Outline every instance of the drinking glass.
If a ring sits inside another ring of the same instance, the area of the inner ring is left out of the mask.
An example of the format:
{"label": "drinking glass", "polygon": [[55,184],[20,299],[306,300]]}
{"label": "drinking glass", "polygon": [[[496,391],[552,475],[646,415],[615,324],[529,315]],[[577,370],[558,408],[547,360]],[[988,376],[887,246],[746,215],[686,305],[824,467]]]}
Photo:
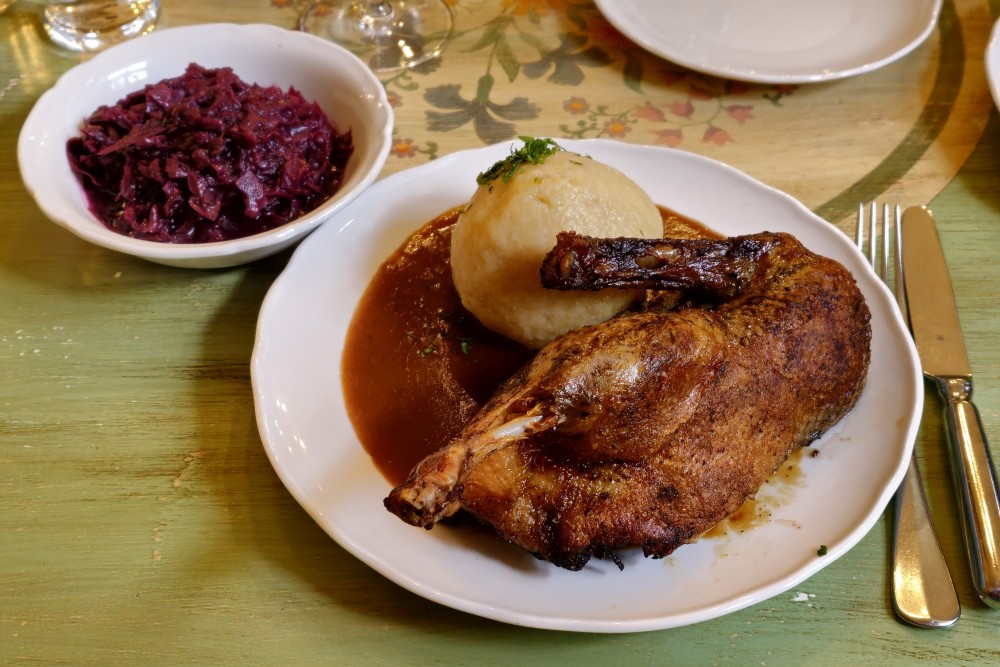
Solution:
{"label": "drinking glass", "polygon": [[366,61],[369,67],[376,72],[396,70],[415,66],[439,55],[454,30],[454,18],[450,7],[442,0],[320,0],[307,6],[300,18],[300,29],[342,45]]}
{"label": "drinking glass", "polygon": [[53,42],[72,51],[83,52],[97,51],[116,43],[152,31],[159,17],[160,0],[79,0],[75,1],[48,1],[44,3],[42,22],[45,32]]}

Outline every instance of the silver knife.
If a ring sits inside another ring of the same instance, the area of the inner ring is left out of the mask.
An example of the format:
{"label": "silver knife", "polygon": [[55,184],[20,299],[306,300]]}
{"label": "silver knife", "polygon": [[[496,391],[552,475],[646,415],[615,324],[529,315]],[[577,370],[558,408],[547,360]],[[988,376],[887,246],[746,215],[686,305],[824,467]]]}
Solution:
{"label": "silver knife", "polygon": [[1000,608],[1000,504],[997,481],[978,410],[972,403],[972,373],[967,355],[947,265],[933,218],[928,210],[922,207],[910,207],[903,214],[902,225],[903,278],[907,295],[910,324],[925,376],[936,385],[945,405],[945,419],[951,454],[953,475],[964,527],[966,547],[977,593],[987,605]]}

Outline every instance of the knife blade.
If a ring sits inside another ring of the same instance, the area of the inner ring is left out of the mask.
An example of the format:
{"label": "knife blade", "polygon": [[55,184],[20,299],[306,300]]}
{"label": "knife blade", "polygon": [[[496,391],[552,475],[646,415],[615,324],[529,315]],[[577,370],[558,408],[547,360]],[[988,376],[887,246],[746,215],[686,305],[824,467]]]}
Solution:
{"label": "knife blade", "polygon": [[911,331],[919,353],[925,377],[935,385],[944,403],[944,414],[954,479],[965,536],[966,549],[977,593],[986,604],[1000,608],[1000,504],[997,480],[978,410],[972,402],[972,372],[967,354],[947,264],[933,217],[925,207],[911,207],[904,212],[901,225],[902,233],[903,280],[906,292]]}

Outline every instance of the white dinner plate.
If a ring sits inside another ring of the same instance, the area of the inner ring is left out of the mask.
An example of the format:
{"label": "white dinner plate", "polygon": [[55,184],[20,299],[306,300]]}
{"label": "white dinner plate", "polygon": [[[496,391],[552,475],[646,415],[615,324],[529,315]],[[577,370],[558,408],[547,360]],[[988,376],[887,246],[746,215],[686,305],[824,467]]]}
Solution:
{"label": "white dinner plate", "polygon": [[766,83],[784,84],[816,82],[849,77],[879,68],[907,54],[927,38],[937,23],[943,0],[596,0],[597,7],[617,29],[647,50],[666,59],[698,71],[727,78]]}
{"label": "white dinner plate", "polygon": [[343,400],[340,371],[344,340],[355,306],[378,266],[416,229],[446,211],[466,202],[474,191],[476,175],[510,152],[511,143],[457,153],[382,179],[305,240],[267,294],[260,313],[251,370],[258,424],[265,448],[281,480],[304,509],[345,549],[402,587],[439,603],[492,619],[532,627],[593,632],[631,632],[681,626],[726,614],[789,590],[845,553],[873,526],[902,477],[913,446],[924,390],[915,350],[889,294],[846,236],[792,198],[716,161],[683,151],[594,140],[560,142],[566,149],[588,154],[627,173],[659,203],[728,235],[766,230],[791,232],[813,250],[840,260],[855,274],[872,312],[873,354],[867,384],[856,408],[813,446],[821,454],[803,458],[796,483],[767,485],[758,495],[771,511],[770,520],[749,530],[700,540],[659,561],[626,552],[624,571],[596,558],[579,573],[560,569],[480,531],[443,526],[428,531],[407,525],[382,507],[390,488],[354,434]]}
{"label": "white dinner plate", "polygon": [[985,66],[989,87],[995,104],[1000,108],[1000,20],[994,24],[985,54]]}

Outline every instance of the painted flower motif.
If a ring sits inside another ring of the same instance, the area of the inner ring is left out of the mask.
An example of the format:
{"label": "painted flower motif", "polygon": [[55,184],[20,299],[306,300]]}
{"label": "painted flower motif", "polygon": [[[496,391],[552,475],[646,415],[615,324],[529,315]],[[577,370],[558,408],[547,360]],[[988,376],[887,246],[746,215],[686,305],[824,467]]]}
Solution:
{"label": "painted flower motif", "polygon": [[603,132],[611,137],[618,138],[625,137],[632,129],[629,125],[619,119],[611,119],[606,121],[603,127]]}
{"label": "painted flower motif", "polygon": [[391,153],[397,157],[402,158],[406,158],[415,156],[417,152],[417,147],[413,140],[409,138],[404,139],[395,139],[391,147]]}
{"label": "painted flower motif", "polygon": [[637,118],[654,122],[664,122],[666,118],[662,110],[652,105],[648,100],[644,105],[639,107],[634,110],[633,115]]}
{"label": "painted flower motif", "polygon": [[692,100],[705,101],[713,99],[716,97],[716,93],[712,90],[695,85],[691,85],[689,89],[689,95]]}
{"label": "painted flower motif", "polygon": [[752,105],[742,105],[735,104],[724,107],[727,114],[741,124],[745,123],[748,120],[754,118]]}
{"label": "painted flower motif", "polygon": [[709,126],[706,130],[702,138],[702,143],[712,143],[721,146],[733,141],[732,137],[723,129],[713,126]]}
{"label": "painted flower motif", "polygon": [[271,5],[278,8],[286,8],[292,6],[292,0],[271,0]]}
{"label": "painted flower motif", "polygon": [[[417,68],[383,82],[392,108],[413,103],[418,90],[430,108],[425,113],[425,129],[430,132],[450,132],[466,126],[487,145],[526,133],[525,122],[537,119],[542,109],[527,96],[519,96],[518,79],[545,79],[549,82],[575,88],[560,97],[565,123],[558,125],[565,137],[582,138],[600,136],[622,138],[637,130],[655,144],[676,148],[688,133],[688,142],[697,141],[721,147],[734,142],[735,127],[754,119],[764,100],[781,107],[783,97],[792,94],[799,87],[780,85],[766,87],[705,76],[664,61],[652,60],[619,32],[594,7],[592,0],[503,0],[489,5],[504,12],[488,23],[468,31],[480,34],[470,50],[486,53],[487,66],[472,88],[472,81],[424,87],[419,79],[441,65],[439,60],[428,61],[426,69]],[[607,99],[599,99],[584,87],[589,72],[597,67],[619,72],[628,97],[613,94]],[[436,142],[395,138],[391,152],[401,159],[421,155],[435,160],[438,148]],[[655,96],[648,87],[666,87],[674,102]],[[504,76],[510,92],[499,93],[494,76]],[[286,7],[300,4],[291,0],[269,0],[272,6]],[[443,0],[451,6],[462,7],[462,0]]]}
{"label": "painted flower motif", "polygon": [[564,101],[563,105],[563,109],[567,112],[574,115],[579,115],[587,113],[590,108],[590,106],[586,99],[574,96]]}
{"label": "painted flower motif", "polygon": [[683,133],[677,129],[666,129],[653,132],[655,138],[654,141],[657,145],[661,145],[669,147],[676,147],[683,141]]}
{"label": "painted flower motif", "polygon": [[683,102],[675,102],[668,105],[668,110],[674,115],[683,118],[690,118],[694,112],[694,107],[690,99]]}

